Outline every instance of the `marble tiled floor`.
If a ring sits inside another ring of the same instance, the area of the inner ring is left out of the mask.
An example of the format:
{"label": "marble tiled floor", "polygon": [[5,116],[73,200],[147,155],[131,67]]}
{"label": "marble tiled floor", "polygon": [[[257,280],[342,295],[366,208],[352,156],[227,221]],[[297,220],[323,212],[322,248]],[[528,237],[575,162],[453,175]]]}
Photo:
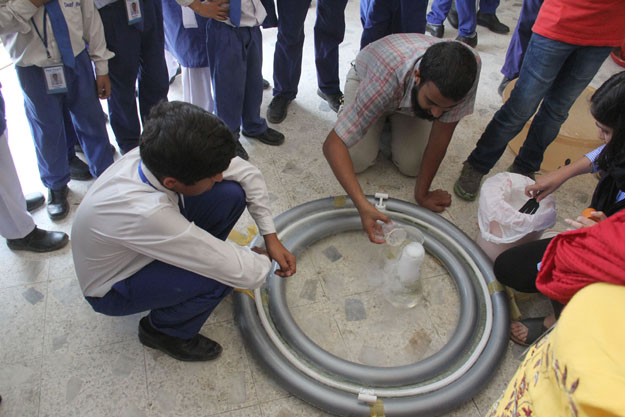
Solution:
{"label": "marble tiled floor", "polygon": [[[3,398],[0,416],[107,416],[133,417],[146,416],[305,417],[327,415],[285,392],[261,369],[243,343],[234,319],[231,299],[226,299],[201,330],[224,345],[224,354],[214,362],[197,364],[181,363],[139,344],[136,334],[139,315],[114,319],[94,313],[82,298],[74,274],[70,247],[45,255],[14,252],[0,244],[0,394]],[[333,279],[339,271],[350,269],[372,250],[363,235],[355,232],[317,243],[299,257],[298,274],[287,283],[288,301],[295,317],[309,336],[327,349],[357,362],[381,365],[400,364],[432,354],[446,339],[457,318],[457,297],[447,273],[433,265],[425,269],[423,302],[412,310],[397,310],[381,299],[373,282],[364,277],[355,292],[356,283]],[[274,215],[313,199],[344,194],[321,154],[321,145],[337,117],[316,95],[312,34],[314,14],[311,8],[306,26],[305,54],[299,96],[290,106],[287,120],[275,127],[287,135],[286,143],[276,149],[243,139],[253,162],[263,171],[270,191]],[[501,77],[499,72],[510,36],[496,35],[479,26],[479,51],[483,64],[474,115],[461,120],[433,186],[451,190],[461,165],[501,102],[496,90]],[[25,192],[44,190],[39,180],[31,137],[24,115],[21,96],[13,68],[0,69],[0,80],[7,105],[10,144]],[[381,157],[378,164],[358,177],[366,194],[382,191],[395,198],[411,201],[414,180],[400,175],[390,162]],[[518,364],[522,349],[510,343],[503,362],[485,390],[448,416],[481,416],[497,396]],[[571,180],[556,193],[558,212],[556,229],[565,230],[564,218],[576,216],[588,203],[596,180],[589,175]],[[361,28],[358,15],[358,0],[349,0],[347,11],[347,32],[341,50],[341,80],[358,50]],[[441,214],[473,238],[477,231],[477,202],[468,203],[454,197],[452,206]],[[264,78],[271,79],[276,30],[264,30]],[[335,307],[356,292],[365,310],[359,320],[347,321],[344,309]],[[498,14],[503,22],[513,27],[520,10],[521,0],[502,0]],[[42,208],[33,214],[38,226],[70,232],[72,216],[53,224]],[[72,215],[91,182],[70,182]],[[608,59],[591,85],[595,87],[621,68]],[[523,302],[522,308],[536,313],[549,308],[543,299],[535,296]],[[383,329],[394,347],[368,342],[367,333]],[[331,244],[345,256],[338,263],[326,262],[320,253]],[[507,151],[491,173],[502,172],[512,161],[512,153]],[[170,100],[182,97],[179,78],[170,90]],[[252,220],[246,214],[235,228],[244,233]],[[271,91],[266,91],[262,111],[263,115],[271,97]],[[358,244],[364,251],[350,251],[347,242]],[[455,37],[456,31],[447,26],[447,36]]]}

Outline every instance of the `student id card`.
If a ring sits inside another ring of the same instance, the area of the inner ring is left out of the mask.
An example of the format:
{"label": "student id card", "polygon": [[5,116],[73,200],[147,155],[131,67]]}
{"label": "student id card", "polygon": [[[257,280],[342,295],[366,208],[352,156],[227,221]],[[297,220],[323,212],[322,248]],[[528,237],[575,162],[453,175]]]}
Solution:
{"label": "student id card", "polygon": [[63,65],[56,65],[52,66],[44,67],[43,68],[46,84],[47,94],[54,94],[63,93],[67,92],[67,86]]}
{"label": "student id card", "polygon": [[126,0],[126,8],[128,20],[129,25],[135,24],[143,19],[142,15],[142,11],[138,0]]}

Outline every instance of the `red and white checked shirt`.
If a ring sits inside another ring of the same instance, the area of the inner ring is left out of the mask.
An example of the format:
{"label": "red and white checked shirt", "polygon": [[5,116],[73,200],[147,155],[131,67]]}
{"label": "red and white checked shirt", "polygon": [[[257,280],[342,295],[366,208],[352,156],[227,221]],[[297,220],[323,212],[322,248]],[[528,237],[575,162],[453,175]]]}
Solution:
{"label": "red and white checked shirt", "polygon": [[[432,45],[443,40],[415,33],[392,34],[370,44],[358,54],[353,65],[360,82],[354,101],[346,106],[339,114],[334,130],[348,147],[352,147],[362,139],[371,125],[385,113],[394,112],[416,117],[412,107],[411,91],[414,85],[414,72],[426,50]],[[472,50],[477,59],[477,76],[471,89],[462,101],[441,116],[438,120],[449,123],[459,121],[462,117],[473,113],[474,104],[481,66],[481,61],[478,54]]]}

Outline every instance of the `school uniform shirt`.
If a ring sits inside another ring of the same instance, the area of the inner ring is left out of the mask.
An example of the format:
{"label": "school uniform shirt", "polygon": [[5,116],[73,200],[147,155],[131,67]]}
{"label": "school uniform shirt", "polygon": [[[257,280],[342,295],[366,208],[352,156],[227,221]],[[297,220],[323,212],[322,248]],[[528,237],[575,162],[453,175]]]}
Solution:
{"label": "school uniform shirt", "polygon": [[[352,147],[362,139],[371,125],[386,112],[395,112],[416,117],[412,104],[412,89],[414,85],[414,75],[421,58],[429,47],[438,42],[445,41],[429,36],[412,33],[390,35],[370,44],[359,52],[353,64],[360,83],[354,102],[342,110],[334,127],[336,133],[348,147]],[[449,123],[458,121],[463,117],[473,113],[474,104],[481,66],[481,60],[475,51],[469,48],[475,55],[477,62],[477,76],[471,89],[462,100],[438,119],[442,122]]]}
{"label": "school uniform shirt", "polygon": [[[251,27],[260,26],[266,18],[267,13],[261,1],[262,0],[241,0],[241,18],[239,27]],[[175,0],[182,6],[188,6],[193,3],[194,0]],[[223,22],[231,26],[233,26],[229,18]]]}
{"label": "school uniform shirt", "polygon": [[[129,277],[153,261],[158,260],[215,280],[230,286],[250,289],[260,287],[271,267],[271,263],[267,257],[230,242],[220,240],[186,219],[180,212],[178,194],[165,188],[143,163],[142,170],[150,184],[143,183],[138,172],[140,157],[138,148],[131,151],[106,170],[89,189],[77,211],[71,233],[73,258],[78,281],[85,296],[103,297],[114,284]],[[256,167],[235,156],[227,170],[223,172],[224,179],[238,182],[245,192],[248,210],[263,235],[274,233],[275,229],[270,209],[267,189],[261,173]]]}
{"label": "school uniform shirt", "polygon": [[[61,64],[62,60],[58,46],[54,36],[49,17],[46,20],[46,33],[48,46],[49,58],[44,43],[35,30],[35,24],[42,37],[44,36],[44,6],[36,7],[28,0],[0,0],[0,6],[3,10],[0,19],[0,37],[14,64],[20,66],[37,66],[42,67]],[[108,75],[108,60],[115,55],[106,48],[103,28],[99,13],[95,9],[93,0],[61,0],[59,3],[67,24],[72,47],[75,57],[85,49],[85,44],[89,45],[88,51],[90,58],[94,63],[97,75]]]}

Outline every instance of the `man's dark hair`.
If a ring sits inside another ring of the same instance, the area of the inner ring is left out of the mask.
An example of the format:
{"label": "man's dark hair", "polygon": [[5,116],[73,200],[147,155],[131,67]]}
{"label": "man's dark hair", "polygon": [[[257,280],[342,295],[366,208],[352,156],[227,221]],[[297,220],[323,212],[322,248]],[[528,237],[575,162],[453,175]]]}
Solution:
{"label": "man's dark hair", "polygon": [[419,68],[422,86],[429,81],[433,82],[444,97],[455,101],[459,101],[465,97],[473,85],[477,76],[477,61],[473,52],[459,42],[450,41],[448,42],[439,42],[429,47],[426,51],[421,60]]}
{"label": "man's dark hair", "polygon": [[161,181],[166,177],[172,177],[186,185],[192,185],[201,180],[212,177],[226,170],[235,154],[235,140],[227,126],[216,116],[197,106],[183,102],[175,101],[171,102],[161,102],[152,108],[149,118],[144,127],[140,141],[140,153],[143,164]]}

